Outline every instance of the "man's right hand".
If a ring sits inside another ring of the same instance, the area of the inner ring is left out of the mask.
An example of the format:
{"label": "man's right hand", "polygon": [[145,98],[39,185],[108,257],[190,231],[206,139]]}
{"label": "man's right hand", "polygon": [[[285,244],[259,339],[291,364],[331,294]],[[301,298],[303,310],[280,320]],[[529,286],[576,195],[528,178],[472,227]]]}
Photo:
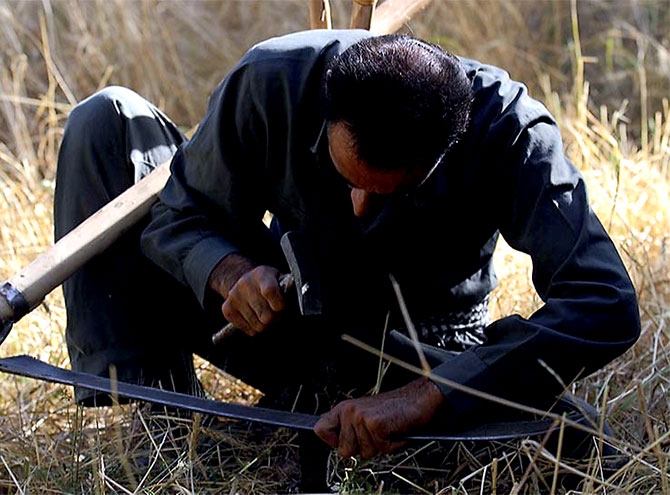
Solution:
{"label": "man's right hand", "polygon": [[222,310],[223,315],[227,321],[250,336],[257,335],[266,329],[273,323],[278,320],[285,307],[285,301],[279,282],[280,272],[276,268],[264,265],[256,266],[247,259],[237,254],[231,254],[222,260],[217,266],[210,277],[210,287],[220,294],[224,299]]}

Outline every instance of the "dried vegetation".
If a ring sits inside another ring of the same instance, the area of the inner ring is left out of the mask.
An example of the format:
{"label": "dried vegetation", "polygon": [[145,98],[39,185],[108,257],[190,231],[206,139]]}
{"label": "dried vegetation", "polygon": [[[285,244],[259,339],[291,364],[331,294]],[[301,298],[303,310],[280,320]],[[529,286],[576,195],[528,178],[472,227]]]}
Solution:
{"label": "dried vegetation", "polygon": [[[575,393],[605,407],[632,460],[606,480],[597,457],[573,469],[585,493],[670,493],[668,406],[670,283],[667,252],[670,229],[670,37],[670,7],[666,0],[592,1],[436,0],[405,27],[455,52],[505,67],[553,110],[563,127],[567,152],[586,176],[593,205],[619,249],[639,293],[644,332],[635,347],[603,370],[572,386]],[[202,2],[45,0],[41,2],[1,1],[0,13],[0,277],[9,278],[52,244],[51,205],[56,157],[65,119],[72,105],[106,84],[127,85],[157,103],[187,129],[199,122],[212,87],[248,46],[267,37],[308,27],[307,3],[299,0]],[[225,424],[230,433],[213,452],[218,462],[206,466],[193,450],[175,458],[159,454],[150,459],[154,468],[142,473],[129,469],[123,448],[132,417],[129,406],[92,410],[73,407],[69,388],[5,375],[0,382],[0,490],[4,493],[219,493],[273,493],[288,490],[297,475],[295,437],[291,431],[274,431],[260,444],[244,424]],[[332,460],[331,473],[341,492],[460,493],[561,493],[554,476],[560,463],[546,456],[538,443],[526,442],[493,446],[431,444],[371,462]],[[2,347],[2,355],[29,354],[61,366],[69,366],[63,337],[65,314],[59,289],[16,326]],[[529,261],[502,245],[496,259],[502,284],[491,304],[495,314],[530,313],[539,305],[531,287]],[[200,362],[201,376],[216,398],[253,402],[253,391]],[[346,27],[350,2],[333,1],[335,27]],[[196,427],[189,435],[212,436]]]}

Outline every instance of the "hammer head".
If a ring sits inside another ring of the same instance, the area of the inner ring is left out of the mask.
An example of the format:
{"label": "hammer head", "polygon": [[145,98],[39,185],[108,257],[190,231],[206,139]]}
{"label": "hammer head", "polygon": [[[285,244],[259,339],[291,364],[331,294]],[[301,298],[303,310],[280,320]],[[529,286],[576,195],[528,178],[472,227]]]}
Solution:
{"label": "hammer head", "polygon": [[289,231],[284,234],[280,240],[280,244],[294,280],[300,313],[305,316],[317,316],[322,314],[322,302],[319,278],[315,261],[313,256],[304,238],[299,232]]}

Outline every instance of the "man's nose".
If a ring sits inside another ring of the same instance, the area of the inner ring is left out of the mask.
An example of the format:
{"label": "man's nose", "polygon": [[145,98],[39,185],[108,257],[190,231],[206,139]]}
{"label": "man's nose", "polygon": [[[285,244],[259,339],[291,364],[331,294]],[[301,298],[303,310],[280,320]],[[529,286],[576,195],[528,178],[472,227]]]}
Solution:
{"label": "man's nose", "polygon": [[369,209],[369,205],[371,198],[371,194],[363,189],[353,188],[351,190],[351,199],[355,216],[359,218],[364,217]]}

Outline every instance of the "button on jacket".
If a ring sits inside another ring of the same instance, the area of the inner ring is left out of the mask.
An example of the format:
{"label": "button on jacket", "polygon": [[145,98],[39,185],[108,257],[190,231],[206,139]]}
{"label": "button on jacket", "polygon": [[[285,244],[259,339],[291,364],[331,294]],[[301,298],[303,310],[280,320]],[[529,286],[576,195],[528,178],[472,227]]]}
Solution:
{"label": "button on jacket", "polygon": [[[311,240],[322,265],[325,306],[335,312],[349,302],[361,309],[376,304],[372,273],[392,273],[400,285],[411,315],[419,316],[467,307],[479,301],[497,286],[491,258],[499,234],[510,246],[532,257],[532,281],[544,304],[529,318],[511,314],[486,327],[487,342],[435,365],[433,373],[489,393],[519,400],[536,390],[561,392],[555,373],[566,383],[600,368],[632,346],[641,331],[635,291],[616,249],[588,203],[583,177],[565,156],[558,125],[545,107],[529,96],[524,85],[510,79],[504,70],[472,60],[460,59],[473,84],[474,100],[469,131],[419,190],[406,195],[383,198],[375,217],[362,223],[354,217],[347,184],[338,176],[328,155],[328,144],[320,102],[320,85],[327,61],[370,33],[356,30],[313,30],[270,39],[251,48],[214,91],[207,112],[194,137],[179,149],[172,163],[172,174],[141,240],[145,254],[192,289],[203,305],[207,304],[207,280],[214,266],[225,256],[236,251],[260,262],[280,262],[273,250],[276,245],[263,222],[264,212],[271,212],[283,230],[300,230]],[[454,411],[464,413],[482,405],[472,396],[438,383]]]}

